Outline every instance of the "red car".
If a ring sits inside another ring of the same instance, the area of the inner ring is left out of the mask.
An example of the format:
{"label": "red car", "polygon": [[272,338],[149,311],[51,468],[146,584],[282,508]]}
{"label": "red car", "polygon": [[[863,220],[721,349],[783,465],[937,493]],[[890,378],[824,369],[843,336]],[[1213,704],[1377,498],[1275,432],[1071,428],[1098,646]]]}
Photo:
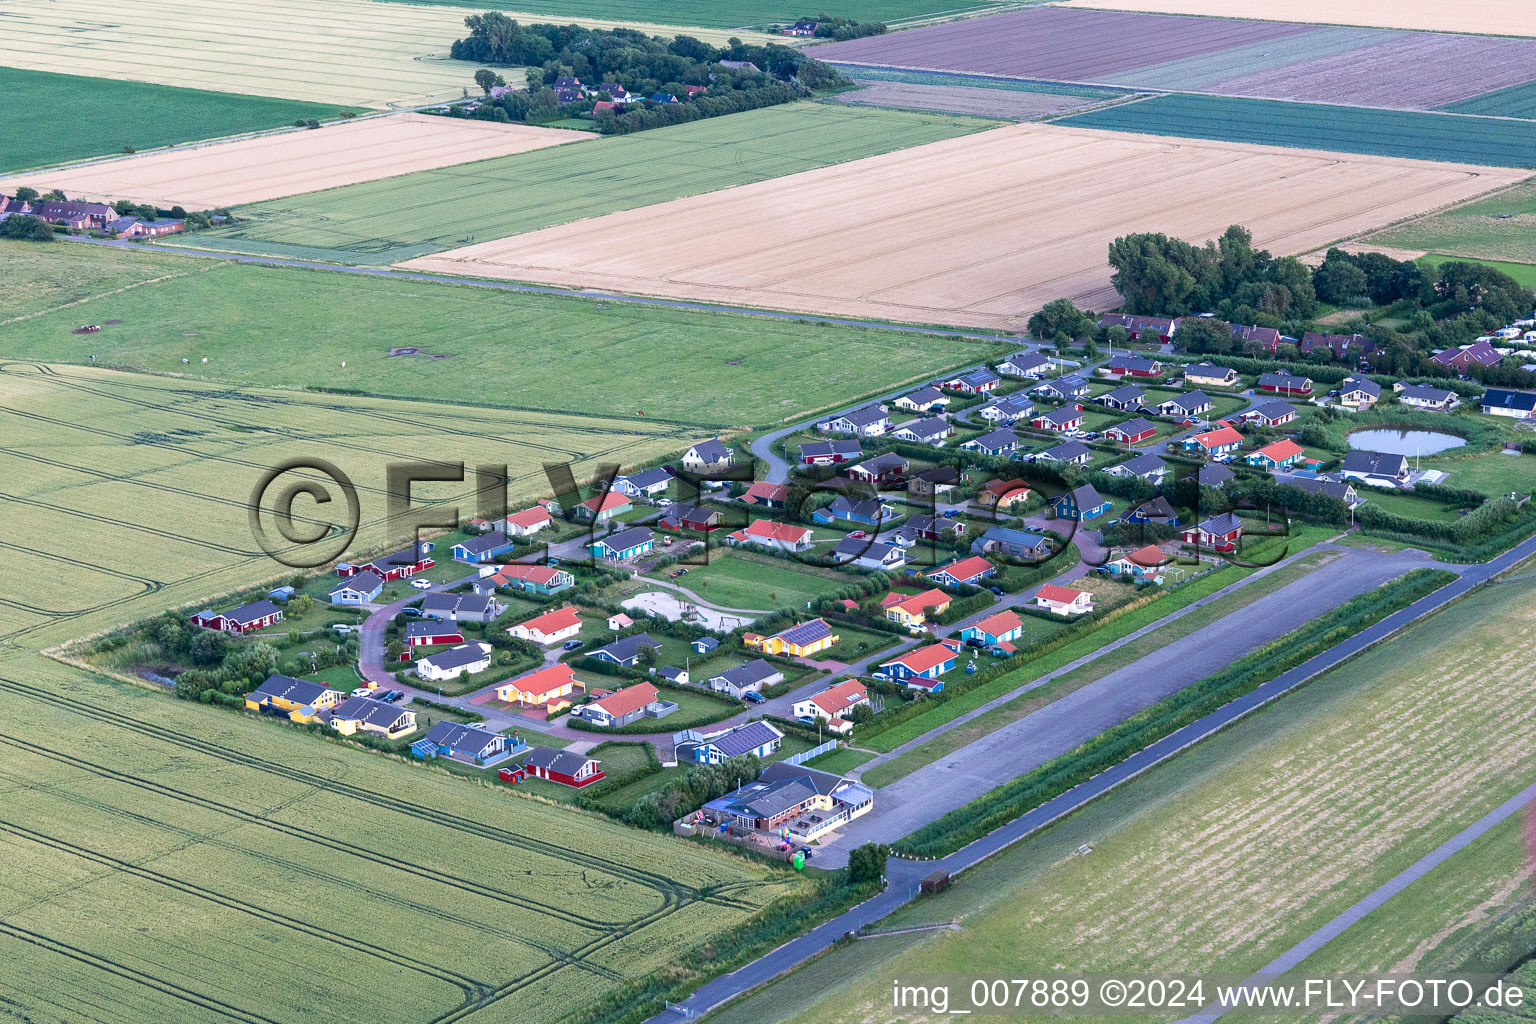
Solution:
{"label": "red car", "polygon": [[852,539],[861,539],[866,536],[866,532],[863,530],[857,530],[848,534],[848,537]]}

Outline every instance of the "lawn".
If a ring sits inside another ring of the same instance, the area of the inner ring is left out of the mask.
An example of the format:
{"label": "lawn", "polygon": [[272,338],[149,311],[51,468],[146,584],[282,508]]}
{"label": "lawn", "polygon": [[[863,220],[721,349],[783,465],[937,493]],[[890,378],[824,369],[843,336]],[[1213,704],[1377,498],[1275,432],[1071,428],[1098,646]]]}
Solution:
{"label": "lawn", "polygon": [[[846,1022],[867,1019],[866,1008],[888,998],[892,976],[973,973],[977,964],[1008,963],[1018,972],[1088,973],[1153,972],[1247,975],[1529,783],[1536,742],[1536,714],[1525,680],[1500,668],[1523,656],[1536,632],[1536,579],[1482,591],[1223,732],[964,875],[944,894],[912,903],[881,923],[883,929],[964,918],[964,929],[852,944],[821,958],[803,976],[776,983],[722,1015],[722,1021]],[[1517,895],[1527,874],[1517,829],[1506,828],[1487,838],[1501,851],[1491,871],[1474,863],[1472,877],[1443,869],[1391,900],[1375,919],[1353,929],[1309,964],[1319,970],[1359,968],[1406,973],[1428,952],[1458,942]],[[1489,745],[1490,730],[1509,739]]]}
{"label": "lawn", "polygon": [[1453,522],[1460,518],[1458,510],[1439,501],[1416,496],[1410,492],[1392,493],[1374,490],[1362,491],[1361,496],[1377,507],[1401,516],[1440,522]]}
{"label": "lawn", "polygon": [[61,244],[0,243],[0,275],[8,284],[0,293],[0,327],[22,317],[29,317],[165,277],[201,273],[208,267],[154,251],[127,251],[102,247]]}
{"label": "lawn", "polygon": [[[7,115],[0,119],[0,172],[9,172],[92,157],[123,153],[126,147],[140,151],[188,142],[292,125],[296,119],[335,119],[343,108],[335,105],[266,98],[167,86],[0,67],[0,94],[6,95]],[[69,130],[59,130],[59,112],[68,111]]]}
{"label": "lawn", "polygon": [[1536,455],[1511,455],[1495,450],[1479,455],[1461,458],[1447,457],[1427,457],[1421,460],[1422,468],[1439,470],[1449,474],[1446,483],[1450,487],[1471,489],[1494,497],[1514,491],[1523,494],[1536,493]]}
{"label": "lawn", "polygon": [[1536,181],[1528,181],[1484,199],[1403,224],[1370,236],[1365,241],[1371,244],[1479,259],[1520,263],[1536,263],[1536,233],[1531,229],[1536,223]]}
{"label": "lawn", "polygon": [[[577,409],[605,417],[579,440],[536,425],[501,444],[502,451],[533,453],[557,460],[575,447],[617,453],[635,436],[679,429],[653,420],[726,425],[772,423],[1004,351],[997,346],[748,317],[312,271],[184,260],[172,264],[150,252],[101,253],[82,244],[0,243],[0,268],[24,300],[0,299],[20,314],[112,288],[68,283],[71,265],[84,277],[105,270],[106,282],[130,284],[144,273],[131,258],[149,255],[154,274],[179,275],[0,327],[0,353],[14,357],[100,364],[254,385],[356,391],[446,402],[546,410]],[[106,324],[97,335],[73,335],[81,324]],[[396,347],[420,347],[422,355],[390,356]],[[678,449],[699,438],[679,432]],[[485,372],[488,366],[517,372]]]}
{"label": "lawn", "polygon": [[[1524,287],[1536,289],[1536,264],[1484,259],[1477,259],[1473,261],[1493,268],[1511,277]],[[1467,261],[1468,257],[1449,256],[1440,254],[1430,254],[1422,258],[1419,262],[1429,268],[1435,268],[1448,261]]]}
{"label": "lawn", "polygon": [[873,758],[875,754],[869,751],[853,749],[843,747],[817,757],[806,763],[806,767],[837,774],[844,774]]}
{"label": "lawn", "polygon": [[197,246],[351,263],[388,264],[446,249],[776,177],[945,139],[996,126],[994,122],[960,116],[920,114],[803,102],[411,174],[243,207],[240,225],[197,235]]}
{"label": "lawn", "polygon": [[1385,156],[1515,167],[1536,167],[1536,136],[1528,123],[1491,118],[1185,94],[1165,94],[1141,101],[1118,105],[1063,118],[1055,123],[1080,127]]}
{"label": "lawn", "polygon": [[[754,27],[793,21],[811,12],[805,5],[781,0],[595,0],[491,0],[478,7],[518,12],[539,17],[522,20],[559,20],[575,16],[636,22],[724,29]],[[845,0],[834,7],[836,15],[862,21],[895,21],[957,11],[983,11],[998,4],[993,0],[961,0],[957,4],[940,0]],[[459,4],[459,0],[408,0],[417,2]]]}
{"label": "lawn", "polygon": [[[853,579],[828,570],[785,559],[778,559],[738,552],[716,556],[706,565],[690,565],[688,574],[675,581],[711,604],[726,608],[749,610],[768,610],[784,607],[804,608],[809,603],[823,596],[853,585]],[[665,577],[670,569],[654,575]]]}

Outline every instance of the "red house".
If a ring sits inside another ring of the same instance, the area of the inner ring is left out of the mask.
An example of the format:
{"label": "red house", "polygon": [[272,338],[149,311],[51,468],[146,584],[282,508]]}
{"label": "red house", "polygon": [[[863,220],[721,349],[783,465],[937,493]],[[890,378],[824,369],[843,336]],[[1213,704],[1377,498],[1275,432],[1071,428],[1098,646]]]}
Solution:
{"label": "red house", "polygon": [[1062,409],[1046,412],[1034,417],[1030,422],[1033,428],[1061,432],[1079,429],[1083,421],[1083,416],[1080,410],[1075,407],[1068,407]]}
{"label": "red house", "polygon": [[660,528],[673,530],[686,529],[702,532],[708,532],[724,524],[725,517],[721,511],[690,504],[675,504],[669,511],[668,515],[662,518],[657,524]]}
{"label": "red house", "polygon": [[1123,354],[1110,358],[1106,365],[1110,373],[1122,376],[1137,377],[1154,377],[1162,375],[1164,368],[1160,362],[1151,358],[1130,354]]}
{"label": "red house", "polygon": [[218,613],[206,609],[192,616],[190,622],[203,628],[234,634],[241,634],[269,627],[283,618],[283,610],[269,600],[260,600],[224,613]]}
{"label": "red house", "polygon": [[1283,372],[1261,374],[1257,385],[1260,391],[1273,394],[1307,396],[1313,393],[1313,383],[1310,379]]}
{"label": "red house", "polygon": [[1137,418],[1126,422],[1109,426],[1104,431],[1104,436],[1111,440],[1127,444],[1135,444],[1153,437],[1156,433],[1157,427],[1144,418]]}
{"label": "red house", "polygon": [[375,572],[386,581],[407,578],[434,566],[436,562],[426,554],[431,551],[433,546],[430,542],[419,542],[414,549],[409,547],[366,563],[357,564],[345,563],[338,564],[336,570],[339,577],[350,577],[365,569]]}
{"label": "red house", "polygon": [[[420,620],[407,623],[402,638],[408,647],[441,645],[448,644],[461,644],[465,642],[464,637],[451,621]],[[402,655],[401,660],[408,660],[409,653]]]}
{"label": "red house", "polygon": [[1185,543],[1219,552],[1232,552],[1237,549],[1243,530],[1242,521],[1230,512],[1209,518],[1196,526],[1183,530],[1181,536]]}
{"label": "red house", "polygon": [[[529,751],[524,757],[523,772],[529,776],[577,788],[581,788],[601,780],[605,775],[598,760],[585,755],[547,747],[538,747]],[[509,773],[512,769],[503,769],[502,773]],[[514,781],[503,776],[506,781]]]}

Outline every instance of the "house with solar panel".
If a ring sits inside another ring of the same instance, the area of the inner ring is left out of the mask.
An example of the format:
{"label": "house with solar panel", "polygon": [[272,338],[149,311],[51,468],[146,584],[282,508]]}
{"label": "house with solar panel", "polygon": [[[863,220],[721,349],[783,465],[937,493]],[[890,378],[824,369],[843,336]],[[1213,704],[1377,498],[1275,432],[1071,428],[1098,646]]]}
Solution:
{"label": "house with solar panel", "polygon": [[816,654],[834,645],[839,639],[825,619],[818,618],[791,627],[771,636],[764,636],[753,633],[743,634],[743,641],[746,646],[766,654],[806,657]]}
{"label": "house with solar panel", "polygon": [[677,734],[681,739],[676,745],[676,762],[683,763],[718,764],[731,757],[753,755],[765,759],[776,753],[780,748],[784,734],[769,722],[759,720],[740,724],[718,732],[703,734],[690,730]]}

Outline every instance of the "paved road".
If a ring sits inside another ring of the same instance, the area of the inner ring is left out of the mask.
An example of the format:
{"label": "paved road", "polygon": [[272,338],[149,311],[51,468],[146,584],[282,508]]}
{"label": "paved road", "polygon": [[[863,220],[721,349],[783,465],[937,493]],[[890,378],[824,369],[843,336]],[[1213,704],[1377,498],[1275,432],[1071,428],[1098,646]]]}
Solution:
{"label": "paved road", "polygon": [[[1536,802],[1536,784],[1532,784],[1386,882],[1273,960],[1243,982],[1240,988],[1253,990],[1293,969],[1390,899],[1439,866],[1496,826]],[[1214,1003],[1195,1015],[1184,1019],[1177,1024],[1211,1024],[1232,1009],[1232,1005]]]}
{"label": "paved road", "polygon": [[846,932],[877,921],[916,896],[915,880],[938,867],[953,875],[975,865],[1134,778],[1316,676],[1331,669],[1411,623],[1435,611],[1523,559],[1536,555],[1536,538],[1531,538],[1490,562],[1465,568],[1459,579],[1220,708],[965,847],[937,861],[914,863],[893,859],[888,866],[889,887],[884,893],[732,973],[715,979],[678,1004],[682,1012],[665,1011],[651,1018],[650,1024],[675,1024],[683,1016],[699,1015],[774,978],[821,952]]}

